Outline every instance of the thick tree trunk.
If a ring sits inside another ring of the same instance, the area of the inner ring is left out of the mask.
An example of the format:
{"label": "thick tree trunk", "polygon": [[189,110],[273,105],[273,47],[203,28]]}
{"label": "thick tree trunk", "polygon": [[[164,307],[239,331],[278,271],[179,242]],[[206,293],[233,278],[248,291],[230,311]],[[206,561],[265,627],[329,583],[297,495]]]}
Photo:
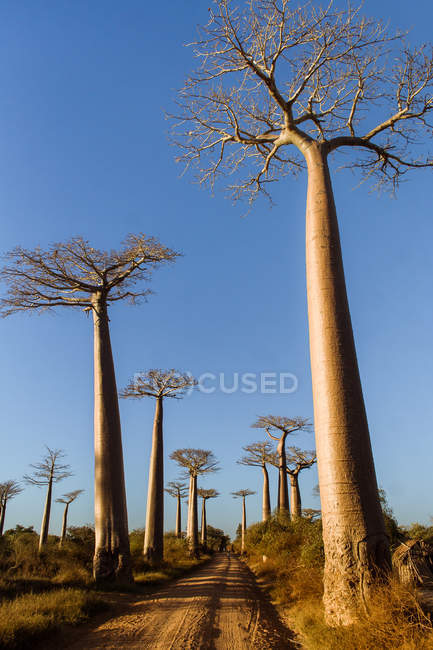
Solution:
{"label": "thick tree trunk", "polygon": [[314,416],[325,551],[324,600],[327,622],[332,625],[349,624],[355,620],[357,608],[368,596],[368,590],[379,570],[387,570],[390,564],[389,546],[380,505],[368,427],[358,367],[345,283],[337,219],[326,156],[317,144],[311,143],[303,148],[308,168],[308,186],[306,228],[306,258],[310,346],[314,407]]}
{"label": "thick tree trunk", "polygon": [[266,521],[269,519],[271,512],[270,502],[269,479],[268,473],[265,463],[262,467],[263,473],[263,490],[262,513],[262,521]]}
{"label": "thick tree trunk", "polygon": [[0,537],[3,536],[4,525],[5,521],[6,503],[6,502],[1,505],[0,514]]}
{"label": "thick tree trunk", "polygon": [[243,496],[242,499],[242,514],[241,535],[241,554],[245,554],[245,542],[246,520],[246,509],[245,496]]}
{"label": "thick tree trunk", "polygon": [[67,528],[67,520],[69,504],[68,502],[65,506],[62,523],[61,535],[60,537],[59,546],[61,547],[65,541]]}
{"label": "thick tree trunk", "polygon": [[176,522],[176,526],[175,533],[177,538],[181,538],[181,497],[179,494],[177,497],[177,503]]}
{"label": "thick tree trunk", "polygon": [[302,512],[301,499],[299,485],[299,474],[289,474],[290,478],[291,492],[290,497],[291,513],[292,519],[301,517]]}
{"label": "thick tree trunk", "polygon": [[202,509],[201,530],[201,543],[204,549],[205,547],[206,549],[207,537],[207,531],[206,510],[206,499],[202,499]]}
{"label": "thick tree trunk", "polygon": [[160,564],[163,558],[163,526],[164,490],[163,457],[163,402],[162,398],[157,398],[154,420],[152,446],[149,474],[144,549],[144,554],[147,560],[154,566]]}
{"label": "thick tree trunk", "polygon": [[109,330],[109,324],[106,304],[103,299],[95,299],[93,306],[94,332],[94,401],[95,475],[95,552],[93,566],[94,576],[97,581],[115,580],[121,583],[132,583],[132,575],[128,529],[126,498],[121,431],[117,391]]}
{"label": "thick tree trunk", "polygon": [[198,557],[198,515],[197,492],[197,476],[192,476],[191,488],[190,495],[191,500],[190,509],[190,533],[188,541],[189,545],[189,550],[191,557]]}
{"label": "thick tree trunk", "polygon": [[286,457],[285,446],[286,436],[284,435],[280,440],[277,447],[279,458],[279,480],[278,511],[279,513],[289,515],[289,498],[286,465]]}
{"label": "thick tree trunk", "polygon": [[189,539],[191,535],[191,522],[192,502],[193,480],[193,476],[190,475],[189,484],[188,504],[187,521],[187,528],[186,535],[187,539]]}
{"label": "thick tree trunk", "polygon": [[48,484],[45,504],[42,522],[41,527],[39,543],[39,552],[41,552],[43,548],[47,541],[49,529],[51,507],[52,495],[52,487],[53,479],[51,475]]}

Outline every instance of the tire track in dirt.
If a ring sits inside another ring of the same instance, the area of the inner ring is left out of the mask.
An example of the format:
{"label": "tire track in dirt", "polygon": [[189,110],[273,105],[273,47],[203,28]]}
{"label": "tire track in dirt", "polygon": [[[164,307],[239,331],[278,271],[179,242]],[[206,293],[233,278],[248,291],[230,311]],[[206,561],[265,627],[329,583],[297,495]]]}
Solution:
{"label": "tire track in dirt", "polygon": [[70,645],[62,644],[62,648],[73,650],[83,650],[101,648],[134,648],[158,650],[263,650],[295,648],[290,631],[285,628],[272,605],[258,586],[251,571],[234,556],[220,553],[209,563],[191,574],[165,586],[144,599],[131,604],[126,613],[110,619],[80,636]]}

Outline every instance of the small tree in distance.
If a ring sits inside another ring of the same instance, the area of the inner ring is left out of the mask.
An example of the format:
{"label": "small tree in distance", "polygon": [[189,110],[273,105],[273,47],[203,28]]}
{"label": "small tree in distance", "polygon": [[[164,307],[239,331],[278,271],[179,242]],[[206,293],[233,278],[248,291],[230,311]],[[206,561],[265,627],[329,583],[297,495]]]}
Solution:
{"label": "small tree in distance", "polygon": [[144,547],[144,555],[148,562],[154,566],[159,565],[163,559],[164,543],[163,533],[164,515],[164,477],[163,454],[163,399],[168,398],[181,399],[186,393],[188,389],[193,388],[198,382],[188,374],[182,373],[174,369],[166,370],[152,369],[146,372],[136,374],[134,378],[120,394],[121,398],[134,398],[153,397],[156,401],[149,472]]}
{"label": "small tree in distance", "polygon": [[69,508],[70,504],[78,498],[78,497],[84,490],[80,489],[65,494],[60,498],[56,499],[56,502],[61,503],[65,505],[62,522],[62,526],[60,538],[59,543],[60,548],[65,541],[67,529],[67,520]]}
{"label": "small tree in distance", "polygon": [[60,462],[65,456],[62,450],[56,449],[51,449],[47,446],[47,452],[41,462],[29,465],[34,469],[33,473],[23,476],[26,483],[40,487],[47,486],[46,498],[40,534],[39,545],[39,552],[41,552],[47,540],[49,529],[52,499],[53,484],[57,483],[66,478],[72,476],[69,465]]}
{"label": "small tree in distance", "polygon": [[207,489],[199,488],[197,492],[199,497],[202,499],[202,507],[201,530],[201,543],[203,548],[206,549],[207,545],[207,525],[206,504],[206,500],[216,498],[221,494],[214,489]]}
{"label": "small tree in distance", "polygon": [[8,294],[0,301],[0,311],[4,317],[22,311],[45,311],[57,307],[74,307],[92,313],[94,337],[94,434],[95,456],[95,550],[93,566],[94,578],[99,581],[133,582],[130,556],[121,430],[115,372],[110,337],[108,307],[111,303],[126,300],[133,304],[150,294],[149,290],[136,288],[136,284],[150,280],[153,270],[163,263],[174,261],[178,254],[160,244],[158,240],[141,234],[129,234],[120,250],[103,251],[95,248],[86,240],[78,236],[67,242],[54,244],[48,250],[16,248],[6,256],[7,263],[0,273],[0,278],[8,287]]}
{"label": "small tree in distance", "polygon": [[8,501],[16,496],[24,490],[17,481],[13,480],[9,480],[3,483],[0,483],[0,538],[3,534],[4,526],[5,521],[6,509]]}
{"label": "small tree in distance", "polygon": [[165,490],[168,494],[177,500],[175,534],[177,538],[181,538],[181,500],[187,496],[188,490],[185,483],[181,482],[173,481],[168,483],[168,486]]}
{"label": "small tree in distance", "polygon": [[370,588],[379,573],[390,569],[389,547],[382,516],[345,283],[338,223],[328,159],[335,152],[347,151],[346,166],[359,169],[363,178],[395,189],[408,171],[433,166],[433,160],[423,144],[430,139],[433,104],[433,58],[431,46],[410,47],[402,33],[391,34],[380,20],[363,17],[350,3],[341,10],[331,1],[322,8],[312,1],[300,7],[289,0],[252,0],[239,8],[230,0],[215,0],[198,42],[192,44],[200,67],[189,76],[179,96],[179,116],[175,116],[174,139],[180,149],[180,160],[197,168],[199,182],[210,186],[227,175],[234,199],[246,194],[250,201],[260,194],[268,194],[274,181],[307,170],[306,259],[308,312],[315,427],[325,551],[324,600],[327,620],[331,625],[351,624],[368,599]]}
{"label": "small tree in distance", "polygon": [[241,554],[244,554],[245,550],[245,542],[246,520],[246,502],[245,504],[246,497],[255,494],[255,492],[248,489],[243,489],[236,492],[232,492],[233,498],[242,498],[242,512],[241,535]]}
{"label": "small tree in distance", "polygon": [[299,518],[302,514],[301,498],[299,484],[299,473],[304,470],[309,468],[317,462],[316,451],[303,451],[296,447],[289,447],[287,450],[287,465],[286,470],[290,480],[291,488],[291,497],[290,501],[291,505],[291,514],[292,518]]}
{"label": "small tree in distance", "polygon": [[258,442],[244,446],[243,450],[247,453],[237,462],[242,465],[261,467],[263,474],[263,487],[262,510],[262,521],[267,521],[271,514],[269,479],[268,471],[266,466],[268,463],[278,467],[278,457],[273,448],[271,442]]}
{"label": "small tree in distance", "polygon": [[173,451],[170,458],[179,464],[183,468],[185,473],[189,478],[188,522],[187,527],[187,535],[189,546],[190,555],[194,557],[198,556],[199,549],[198,536],[197,476],[219,470],[217,461],[212,451],[199,449],[188,448],[184,448]]}

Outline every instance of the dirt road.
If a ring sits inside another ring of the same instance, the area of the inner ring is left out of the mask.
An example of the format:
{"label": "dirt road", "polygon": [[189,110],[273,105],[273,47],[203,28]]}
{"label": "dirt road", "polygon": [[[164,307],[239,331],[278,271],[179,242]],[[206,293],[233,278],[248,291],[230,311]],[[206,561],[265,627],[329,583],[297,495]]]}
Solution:
{"label": "dirt road", "polygon": [[253,575],[246,566],[235,557],[220,553],[209,563],[188,576],[177,580],[138,602],[133,603],[127,613],[111,619],[91,630],[71,645],[61,645],[70,650],[84,650],[98,648],[134,648],[158,650],[228,650],[294,648],[289,632],[281,623],[274,609],[257,585]]}

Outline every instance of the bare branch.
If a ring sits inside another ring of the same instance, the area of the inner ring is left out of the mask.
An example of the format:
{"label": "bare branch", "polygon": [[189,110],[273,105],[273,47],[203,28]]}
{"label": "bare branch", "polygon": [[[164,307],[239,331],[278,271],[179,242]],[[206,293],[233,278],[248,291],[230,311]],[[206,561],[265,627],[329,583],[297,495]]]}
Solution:
{"label": "bare branch", "polygon": [[138,399],[147,396],[158,398],[172,398],[181,399],[190,389],[194,389],[198,383],[190,374],[181,372],[174,369],[165,370],[157,369],[152,369],[148,371],[136,374],[129,384],[125,388],[119,392],[119,397],[124,398],[134,398]]}

